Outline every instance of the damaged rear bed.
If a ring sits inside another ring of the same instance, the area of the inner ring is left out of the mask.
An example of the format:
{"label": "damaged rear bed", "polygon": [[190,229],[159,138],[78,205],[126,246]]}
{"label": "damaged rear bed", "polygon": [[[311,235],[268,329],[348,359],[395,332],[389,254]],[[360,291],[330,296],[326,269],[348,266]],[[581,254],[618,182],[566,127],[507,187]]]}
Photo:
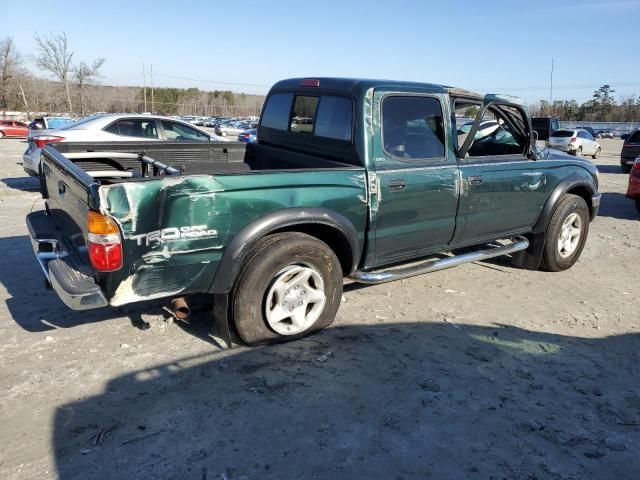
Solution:
{"label": "damaged rear bed", "polygon": [[245,144],[186,144],[178,145],[120,144],[92,144],[63,143],[43,148],[41,188],[46,204],[45,210],[30,214],[27,219],[36,255],[48,281],[67,305],[74,309],[94,308],[108,305],[117,306],[139,301],[197,293],[214,293],[214,284],[220,263],[231,240],[258,219],[287,209],[326,208],[339,209],[358,230],[363,241],[367,212],[364,167],[335,160],[297,153],[289,157],[281,149],[278,157],[267,147],[245,149]]}

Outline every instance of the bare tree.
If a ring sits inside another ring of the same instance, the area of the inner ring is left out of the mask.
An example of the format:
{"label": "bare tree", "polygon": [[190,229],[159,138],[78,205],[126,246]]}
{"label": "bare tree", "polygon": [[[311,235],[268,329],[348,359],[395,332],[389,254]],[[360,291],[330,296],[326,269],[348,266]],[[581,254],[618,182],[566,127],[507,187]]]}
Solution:
{"label": "bare tree", "polygon": [[85,113],[84,108],[84,89],[94,81],[99,75],[99,70],[105,62],[104,58],[97,59],[90,65],[82,61],[73,70],[73,77],[78,87],[79,94],[80,112],[83,117]]}
{"label": "bare tree", "polygon": [[10,91],[11,82],[18,76],[22,61],[22,57],[16,48],[13,39],[7,36],[0,44],[0,108],[3,113],[8,109],[8,102],[7,98]]}
{"label": "bare tree", "polygon": [[38,54],[35,58],[36,65],[40,68],[52,74],[56,80],[64,86],[66,94],[69,112],[73,112],[69,81],[69,76],[72,70],[72,65],[71,63],[74,52],[70,51],[68,46],[66,34],[64,32],[57,35],[50,35],[43,38],[36,34],[34,36],[37,46]]}

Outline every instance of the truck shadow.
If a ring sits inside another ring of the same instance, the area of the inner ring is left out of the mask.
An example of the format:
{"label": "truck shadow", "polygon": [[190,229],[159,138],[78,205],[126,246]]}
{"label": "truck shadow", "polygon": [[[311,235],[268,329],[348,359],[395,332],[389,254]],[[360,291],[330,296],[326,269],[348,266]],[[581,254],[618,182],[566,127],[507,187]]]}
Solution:
{"label": "truck shadow", "polygon": [[34,177],[24,176],[26,177],[8,177],[0,179],[7,187],[13,189],[23,191],[32,192],[36,192],[40,190],[39,179]]}
{"label": "truck shadow", "polygon": [[0,237],[0,249],[3,253],[0,257],[0,284],[8,291],[6,306],[15,322],[28,332],[41,332],[59,328],[70,328],[80,325],[127,316],[134,327],[145,328],[146,324],[142,318],[142,313],[149,312],[161,313],[164,301],[151,301],[119,308],[109,307],[95,310],[75,311],[68,309],[59,299],[54,291],[46,290],[44,286],[44,277],[34,256],[28,235],[9,237]]}
{"label": "truck shadow", "polygon": [[614,192],[602,192],[601,204],[599,209],[598,216],[604,217],[608,217],[625,220],[636,220],[640,219],[640,213],[636,210],[635,205],[633,200],[626,198],[625,194]]}
{"label": "truck shadow", "polygon": [[600,173],[615,174],[622,174],[627,175],[629,174],[623,172],[619,164],[618,165],[606,164],[596,164],[597,169]]}
{"label": "truck shadow", "polygon": [[636,333],[593,340],[545,333],[498,325],[491,327],[426,323],[337,327],[292,343],[252,349],[243,349],[181,359],[112,379],[101,394],[57,407],[52,438],[57,471],[61,479],[255,478],[633,478],[640,469],[640,431],[640,393],[637,388],[640,340]]}

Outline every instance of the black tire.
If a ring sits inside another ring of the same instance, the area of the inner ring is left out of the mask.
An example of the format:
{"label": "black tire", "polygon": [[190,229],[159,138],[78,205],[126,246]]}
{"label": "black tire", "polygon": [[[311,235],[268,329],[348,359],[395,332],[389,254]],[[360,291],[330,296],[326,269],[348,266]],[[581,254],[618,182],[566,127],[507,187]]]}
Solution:
{"label": "black tire", "polygon": [[[246,344],[251,345],[288,341],[296,339],[327,327],[333,322],[341,301],[343,282],[343,276],[340,262],[335,254],[327,244],[309,235],[297,232],[287,232],[268,236],[260,240],[246,260],[240,272],[232,294],[230,313],[238,334]],[[289,266],[302,266],[313,269],[322,279],[324,286],[325,302],[322,310],[315,322],[303,331],[290,335],[284,335],[276,332],[267,322],[266,311],[267,294],[280,273]]]}
{"label": "black tire", "polygon": [[593,156],[591,157],[594,159],[598,159],[600,155],[601,151],[601,149],[602,148],[598,147],[595,152]]}
{"label": "black tire", "polygon": [[582,155],[582,150],[583,152],[581,145],[575,152],[575,156],[581,157]]}
{"label": "black tire", "polygon": [[[589,209],[584,199],[580,196],[569,194],[565,194],[560,200],[557,205],[545,233],[545,243],[541,267],[543,270],[556,272],[566,270],[575,264],[580,256],[587,238],[589,229]],[[558,242],[562,233],[562,227],[564,222],[572,213],[576,213],[580,218],[581,222],[581,233],[575,250],[567,257],[562,256],[559,249]]]}
{"label": "black tire", "polygon": [[638,212],[640,213],[640,199],[638,198],[636,198],[635,201],[635,205]]}
{"label": "black tire", "polygon": [[631,172],[632,166],[625,164],[621,164],[621,169],[623,173],[628,174]]}

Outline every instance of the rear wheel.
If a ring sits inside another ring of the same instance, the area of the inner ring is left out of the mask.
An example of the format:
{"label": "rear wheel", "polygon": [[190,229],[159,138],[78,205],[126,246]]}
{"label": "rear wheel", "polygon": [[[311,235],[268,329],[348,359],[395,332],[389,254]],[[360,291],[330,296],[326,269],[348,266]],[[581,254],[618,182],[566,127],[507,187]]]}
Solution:
{"label": "rear wheel", "polygon": [[576,263],[583,249],[589,231],[589,209],[584,199],[578,195],[566,194],[558,203],[545,233],[545,243],[542,261],[542,269],[549,271],[560,271],[568,269]]}
{"label": "rear wheel", "polygon": [[342,271],[340,263],[334,252],[323,242],[306,234],[295,232],[287,232],[266,237],[259,242],[245,262],[234,290],[231,305],[231,315],[239,335],[245,343],[252,345],[292,340],[329,326],[333,321],[339,307],[342,293]]}
{"label": "rear wheel", "polygon": [[582,146],[581,146],[575,151],[575,155],[579,157],[583,156],[582,155]]}
{"label": "rear wheel", "polygon": [[626,164],[622,164],[621,167],[622,172],[626,174],[630,173],[632,168],[631,166]]}
{"label": "rear wheel", "polygon": [[593,156],[591,157],[594,159],[598,159],[600,155],[601,151],[601,149],[602,148],[598,147],[595,152]]}

